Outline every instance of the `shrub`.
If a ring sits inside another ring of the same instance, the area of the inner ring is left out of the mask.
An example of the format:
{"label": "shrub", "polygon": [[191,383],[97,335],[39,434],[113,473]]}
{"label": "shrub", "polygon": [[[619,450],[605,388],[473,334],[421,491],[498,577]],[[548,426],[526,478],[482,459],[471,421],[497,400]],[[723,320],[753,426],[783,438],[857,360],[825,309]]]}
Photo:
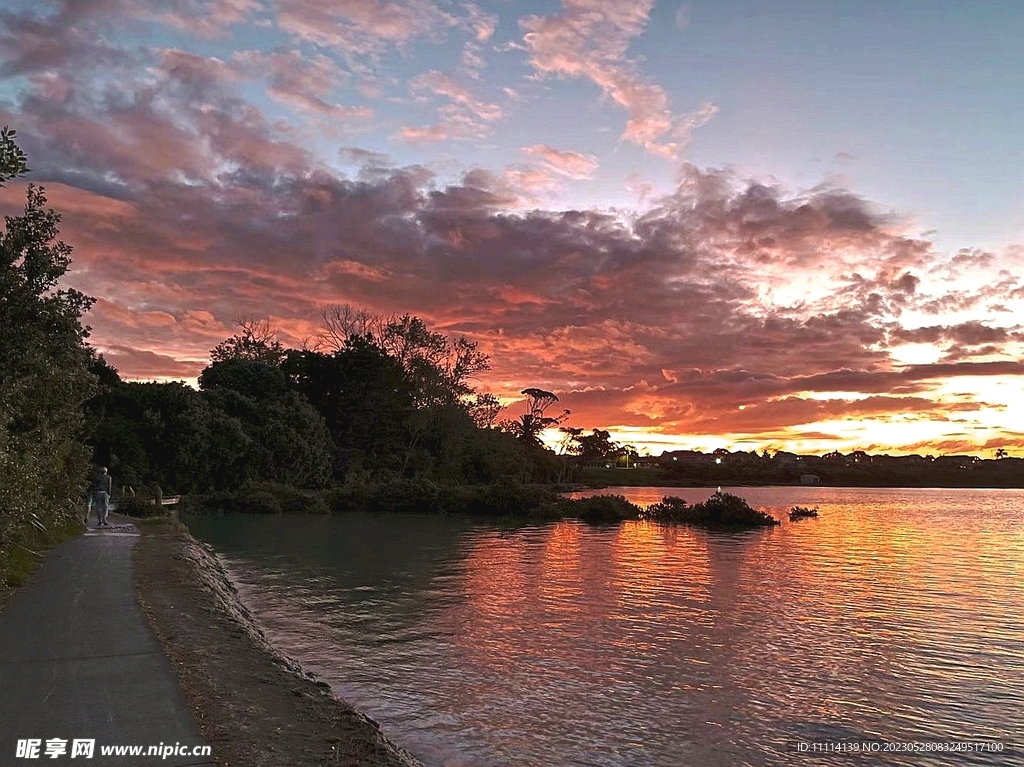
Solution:
{"label": "shrub", "polygon": [[202,514],[206,515],[226,513],[277,514],[282,512],[281,504],[272,494],[264,490],[250,491],[222,492],[206,494],[192,494],[183,497],[180,504],[182,513]]}
{"label": "shrub", "polygon": [[588,497],[573,499],[561,499],[559,505],[564,516],[575,517],[583,521],[594,523],[616,522],[639,518],[642,510],[621,495],[596,495]]}
{"label": "shrub", "polygon": [[397,479],[370,481],[363,477],[355,477],[326,493],[326,501],[332,512],[342,513],[352,511],[434,512],[467,514],[481,516],[548,518],[558,515],[555,496],[545,489],[525,486],[506,477],[492,484],[439,484],[427,479]]}
{"label": "shrub", "polygon": [[413,479],[400,478],[381,481],[369,485],[366,498],[367,510],[385,512],[436,512],[441,510],[439,503],[439,489],[437,484],[427,479]]}
{"label": "shrub", "polygon": [[660,501],[646,508],[643,517],[652,521],[671,523],[683,523],[689,521],[693,512],[685,500],[675,496],[666,496]]}
{"label": "shrub", "polygon": [[557,496],[544,488],[525,486],[509,478],[502,478],[490,484],[448,486],[444,488],[442,506],[445,511],[482,516],[521,517],[548,519],[561,517],[557,505]]}
{"label": "shrub", "polygon": [[280,508],[281,512],[288,514],[328,514],[330,510],[321,492],[301,489],[288,485],[266,482],[254,482],[238,493],[242,496],[248,495],[262,498],[269,495]]}
{"label": "shrub", "polygon": [[326,504],[330,511],[340,513],[352,511],[396,512],[436,512],[442,510],[439,504],[439,485],[427,479],[392,478],[373,481],[363,476],[359,475],[350,478],[342,485],[328,491],[325,495]]}
{"label": "shrub", "polygon": [[118,498],[114,505],[114,509],[117,513],[135,518],[147,518],[162,515],[165,511],[162,506],[157,506],[151,498],[145,498],[128,495],[123,495]]}
{"label": "shrub", "polygon": [[644,514],[647,519],[662,522],[691,524],[714,528],[736,529],[775,525],[780,523],[769,514],[753,508],[743,499],[737,496],[719,491],[705,501],[689,506],[682,499],[675,497],[664,497],[661,502],[651,505]]}

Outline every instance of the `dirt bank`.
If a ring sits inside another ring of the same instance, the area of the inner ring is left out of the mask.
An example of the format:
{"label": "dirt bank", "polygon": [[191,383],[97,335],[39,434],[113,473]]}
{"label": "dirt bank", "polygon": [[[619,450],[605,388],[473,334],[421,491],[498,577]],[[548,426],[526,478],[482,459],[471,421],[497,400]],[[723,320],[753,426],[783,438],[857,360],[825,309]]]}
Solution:
{"label": "dirt bank", "polygon": [[374,721],[332,696],[327,685],[302,671],[298,665],[277,653],[258,630],[212,553],[177,524],[142,527],[142,535],[135,551],[134,564],[139,600],[175,668],[202,732],[219,763],[225,767],[324,767],[422,767],[414,757],[385,738]]}

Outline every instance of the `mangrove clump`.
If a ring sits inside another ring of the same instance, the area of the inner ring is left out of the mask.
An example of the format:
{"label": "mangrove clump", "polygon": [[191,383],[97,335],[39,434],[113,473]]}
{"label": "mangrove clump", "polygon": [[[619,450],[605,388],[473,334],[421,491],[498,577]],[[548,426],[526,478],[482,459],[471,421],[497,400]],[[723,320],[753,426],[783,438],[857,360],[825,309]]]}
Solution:
{"label": "mangrove clump", "polygon": [[681,498],[669,496],[647,508],[643,516],[654,522],[696,525],[719,529],[743,529],[775,525],[780,523],[774,517],[750,506],[743,498],[719,491],[705,501],[689,505]]}

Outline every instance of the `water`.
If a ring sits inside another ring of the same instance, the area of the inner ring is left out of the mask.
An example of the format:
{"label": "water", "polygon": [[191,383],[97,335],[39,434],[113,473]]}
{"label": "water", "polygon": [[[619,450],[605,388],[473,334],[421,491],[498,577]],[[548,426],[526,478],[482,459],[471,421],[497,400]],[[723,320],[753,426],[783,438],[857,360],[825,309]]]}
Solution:
{"label": "water", "polygon": [[[386,732],[429,764],[447,767],[561,766],[614,767],[823,764],[919,765],[1024,765],[1024,751],[987,756],[890,753],[870,757],[808,757],[789,751],[798,739],[941,740],[979,738],[1024,740],[1024,490],[745,488],[733,491],[783,520],[778,527],[738,535],[636,523],[594,528],[570,521],[541,526],[501,527],[462,517],[354,514],[341,517],[226,517],[188,519],[192,531],[215,546],[272,641],[381,723]],[[676,493],[692,502],[709,496],[709,489],[610,488],[642,504]],[[819,506],[820,518],[790,523],[784,513],[792,504]]]}

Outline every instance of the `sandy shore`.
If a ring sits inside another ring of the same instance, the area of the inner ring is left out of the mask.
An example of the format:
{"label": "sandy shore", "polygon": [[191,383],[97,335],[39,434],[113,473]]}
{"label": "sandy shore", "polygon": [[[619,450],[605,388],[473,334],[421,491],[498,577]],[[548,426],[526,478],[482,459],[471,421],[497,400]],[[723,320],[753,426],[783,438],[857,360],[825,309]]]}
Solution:
{"label": "sandy shore", "polygon": [[134,564],[139,600],[174,667],[201,731],[222,767],[319,767],[324,765],[352,767],[423,767],[414,757],[385,738],[374,721],[332,696],[329,687],[277,652],[260,632],[213,554],[178,524],[172,525],[142,525],[142,535],[135,550]]}

